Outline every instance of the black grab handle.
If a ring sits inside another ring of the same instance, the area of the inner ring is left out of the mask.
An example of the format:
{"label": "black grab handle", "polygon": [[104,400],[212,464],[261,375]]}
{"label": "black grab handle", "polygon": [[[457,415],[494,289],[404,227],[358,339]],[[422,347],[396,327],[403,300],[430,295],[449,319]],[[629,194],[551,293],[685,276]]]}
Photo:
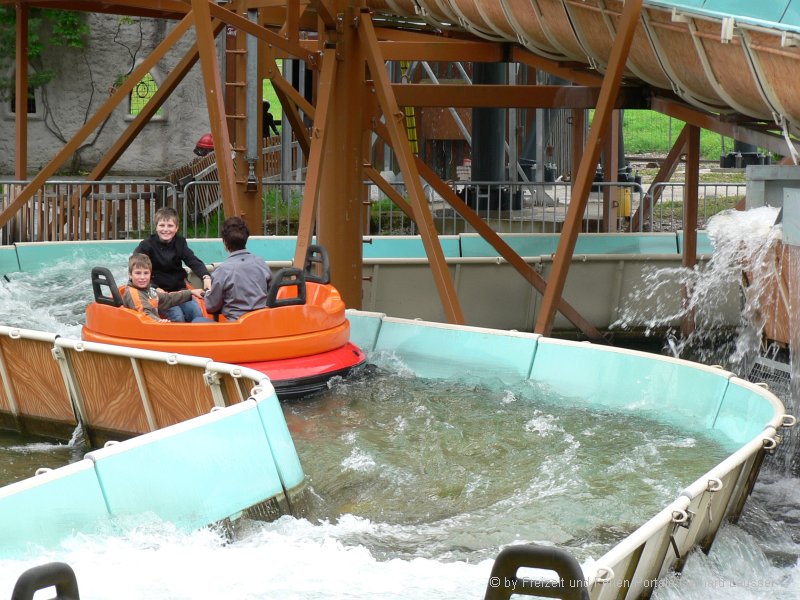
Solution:
{"label": "black grab handle", "polygon": [[[588,600],[589,596],[585,578],[580,565],[574,557],[563,549],[551,547],[526,544],[506,547],[496,557],[491,573],[484,600],[508,600],[513,594],[518,594],[567,600]],[[555,571],[558,576],[558,580],[519,578],[516,573],[520,567],[536,568]]]}
{"label": "black grab handle", "polygon": [[54,586],[57,594],[52,600],[79,600],[79,593],[77,581],[74,571],[68,564],[60,562],[53,562],[31,568],[22,573],[18,579],[12,593],[11,600],[32,600],[36,592]]}
{"label": "black grab handle", "polygon": [[[267,300],[267,307],[271,308],[296,305],[302,305],[306,303],[306,283],[303,270],[292,267],[288,267],[279,270],[275,275],[270,285]],[[291,297],[278,299],[277,294],[282,287],[296,287],[297,291],[296,297]]]}
{"label": "black grab handle", "polygon": [[[317,245],[310,245],[307,249],[304,266],[305,280],[308,281],[323,284],[330,284],[330,268],[329,259],[327,251],[323,246]],[[320,273],[315,273],[315,265],[320,265]]]}
{"label": "black grab handle", "polygon": [[[122,297],[116,284],[114,278],[109,269],[102,267],[93,267],[91,273],[92,287],[95,301],[98,303],[115,307],[119,307],[123,305]],[[103,287],[109,288],[109,296],[103,293]]]}

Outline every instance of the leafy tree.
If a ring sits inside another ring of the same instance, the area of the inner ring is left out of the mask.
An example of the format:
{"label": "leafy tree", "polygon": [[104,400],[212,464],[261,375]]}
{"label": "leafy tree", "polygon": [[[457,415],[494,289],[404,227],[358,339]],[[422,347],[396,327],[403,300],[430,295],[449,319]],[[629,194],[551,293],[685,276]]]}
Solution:
{"label": "leafy tree", "polygon": [[[31,90],[46,84],[56,76],[52,70],[44,69],[41,62],[42,52],[45,46],[85,48],[85,38],[89,32],[89,28],[82,13],[70,11],[30,8],[28,22],[28,60],[33,68],[29,73],[29,86]],[[16,18],[15,6],[3,5],[0,9],[0,100],[6,100],[14,94],[15,81],[7,76],[9,69],[15,62]]]}

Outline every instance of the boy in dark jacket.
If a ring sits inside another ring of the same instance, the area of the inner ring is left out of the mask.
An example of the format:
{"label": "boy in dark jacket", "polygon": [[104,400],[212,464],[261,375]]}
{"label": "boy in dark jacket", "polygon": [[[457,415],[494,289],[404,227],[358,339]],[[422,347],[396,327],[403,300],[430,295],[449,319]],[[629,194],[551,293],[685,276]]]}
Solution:
{"label": "boy in dark jacket", "polygon": [[[183,266],[184,263],[202,280],[204,289],[209,289],[211,284],[210,274],[205,265],[190,249],[185,238],[178,234],[179,218],[177,211],[170,207],[162,207],[155,214],[156,233],[141,241],[134,252],[147,255],[152,263],[152,277],[155,287],[166,292],[178,291],[186,289],[186,273]],[[201,307],[193,300],[162,311],[162,316],[172,322],[191,322],[202,315]]]}
{"label": "boy in dark jacket", "polygon": [[[128,308],[142,312],[154,320],[161,322],[166,322],[170,321],[159,314],[173,307],[178,307],[185,303],[194,302],[193,297],[203,297],[203,291],[198,289],[184,289],[172,292],[160,292],[150,286],[152,267],[151,261],[147,255],[134,253],[130,258],[128,269],[130,278],[123,294],[123,304]],[[193,322],[209,322],[210,320],[200,314]]]}

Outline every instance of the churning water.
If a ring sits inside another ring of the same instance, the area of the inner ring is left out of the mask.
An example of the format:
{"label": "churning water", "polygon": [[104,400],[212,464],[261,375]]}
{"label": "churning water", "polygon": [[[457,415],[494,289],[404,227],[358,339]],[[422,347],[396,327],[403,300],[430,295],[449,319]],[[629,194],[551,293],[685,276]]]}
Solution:
{"label": "churning water", "polygon": [[[559,409],[559,401],[530,381],[511,386],[465,375],[456,381],[434,382],[414,378],[393,356],[369,356],[374,367],[361,377],[336,382],[325,395],[284,405],[284,411],[313,490],[310,505],[301,517],[284,517],[272,523],[249,522],[232,542],[213,529],[183,535],[166,523],[148,521],[116,535],[77,535],[58,548],[0,562],[0,580],[9,592],[19,574],[29,567],[56,559],[74,567],[84,599],[104,598],[482,598],[493,559],[502,545],[517,542],[553,543],[566,548],[586,565],[649,517],[724,453],[724,442],[609,413]],[[709,556],[692,556],[682,576],[657,589],[655,597],[701,600],[720,598],[797,598],[800,486],[795,478],[779,477],[759,484],[739,525],[725,526]],[[90,300],[89,266],[73,259],[33,275],[13,274],[0,290],[0,322],[78,337],[84,305]],[[31,474],[38,466],[56,466],[80,457],[84,449],[10,436],[0,438],[0,475],[8,481]]]}

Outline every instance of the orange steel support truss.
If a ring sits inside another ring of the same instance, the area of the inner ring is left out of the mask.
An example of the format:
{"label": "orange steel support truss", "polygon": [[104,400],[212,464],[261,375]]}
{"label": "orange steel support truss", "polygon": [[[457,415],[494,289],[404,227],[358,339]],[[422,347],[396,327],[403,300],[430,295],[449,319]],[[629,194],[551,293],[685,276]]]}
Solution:
{"label": "orange steel support truss", "polygon": [[[224,25],[258,38],[259,75],[270,78],[307,162],[306,188],[299,226],[295,264],[299,265],[314,234],[327,245],[333,260],[332,278],[350,307],[361,306],[361,228],[365,216],[363,179],[371,179],[417,223],[446,317],[451,323],[464,323],[464,317],[420,183],[420,174],[544,296],[535,331],[550,334],[555,312],[560,311],[588,337],[600,341],[600,333],[561,298],[583,212],[601,147],[614,143],[606,138],[613,109],[649,107],[702,128],[707,128],[779,152],[785,149],[783,138],[758,128],[735,124],[677,101],[667,92],[622,84],[623,70],[643,0],[626,0],[604,77],[585,65],[560,62],[534,55],[518,44],[474,39],[469,35],[376,26],[363,0],[238,0],[224,5],[208,0],[0,0],[0,4],[15,4],[17,13],[16,106],[25,105],[27,85],[27,22],[30,7],[44,7],[169,19],[178,22],[159,45],[0,214],[0,227],[4,226],[115,108],[125,99],[134,85],[193,27],[197,41],[162,85],[156,97],[129,126],[92,172],[91,178],[102,178],[199,58],[216,152],[225,215],[243,215],[254,229],[260,223],[261,185],[255,195],[237,184],[235,161],[241,161],[242,128],[228,128],[228,117],[246,118],[244,108],[228,106],[216,52],[216,38]],[[423,162],[411,153],[400,107],[407,106],[572,108],[574,121],[573,198],[558,247],[550,281],[546,282],[470,209],[453,197],[447,185]],[[484,86],[393,85],[384,66],[390,60],[517,62],[574,82],[574,86]],[[374,131],[392,146],[409,189],[408,200],[391,191],[370,163],[366,138]],[[309,103],[277,70],[275,58],[298,58],[315,74],[315,103]],[[16,110],[16,177],[24,180],[27,163],[27,121],[25,111]],[[670,173],[688,146],[690,160],[698,161],[693,132],[681,135],[662,170]],[[597,108],[585,149],[583,142],[584,108]],[[696,207],[688,206],[687,225],[696,220]],[[257,23],[245,17],[249,9],[258,9]],[[314,120],[310,138],[302,115]],[[692,245],[693,232],[687,231],[687,249]],[[647,214],[636,213],[634,226]],[[230,131],[237,133],[232,147]]]}

